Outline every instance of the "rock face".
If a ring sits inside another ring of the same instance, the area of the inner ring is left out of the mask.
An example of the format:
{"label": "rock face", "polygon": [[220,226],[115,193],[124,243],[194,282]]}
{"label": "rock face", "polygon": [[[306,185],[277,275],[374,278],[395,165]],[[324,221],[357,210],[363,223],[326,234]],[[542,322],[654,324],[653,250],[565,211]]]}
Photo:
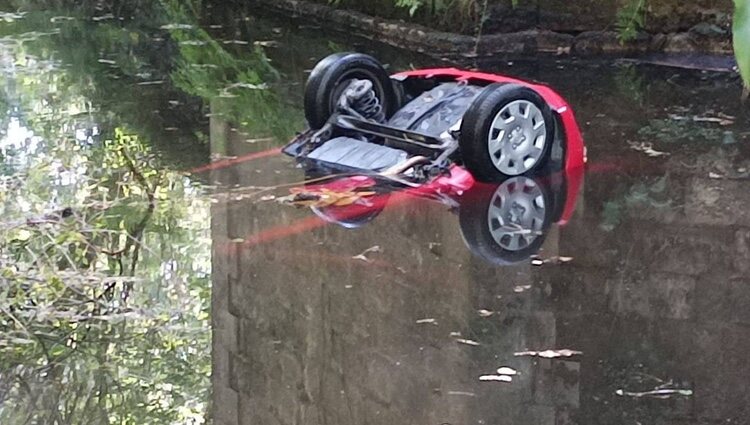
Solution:
{"label": "rock face", "polygon": [[[731,13],[733,8],[731,0],[703,0],[686,2],[681,0],[652,0],[647,2],[646,11],[645,30],[650,33],[663,33],[686,32],[700,23],[715,25],[727,31],[731,24]],[[538,12],[538,25],[549,30],[565,32],[600,31],[612,28],[617,19],[618,12],[625,1],[619,0],[537,0]]]}
{"label": "rock face", "polygon": [[[617,20],[618,11],[631,0],[518,0],[514,7],[512,0],[489,0],[484,28],[488,33],[521,31],[536,28],[569,33],[588,31],[600,31],[611,29]],[[646,12],[645,31],[652,33],[662,33],[685,32],[702,23],[715,25],[727,31],[731,26],[732,0],[698,0],[694,1],[674,0],[649,0],[644,3]],[[459,23],[459,19],[439,19],[427,8],[417,9],[415,16],[409,16],[405,9],[394,7],[393,0],[377,0],[373,1],[342,1],[338,4],[343,8],[361,12],[388,19],[405,19],[444,31],[473,30],[473,26]],[[481,14],[476,6],[459,8],[456,12],[465,21]],[[317,3],[329,4],[329,0],[311,0]]]}
{"label": "rock face", "polygon": [[[578,55],[631,54],[650,52],[684,53],[691,52],[732,53],[731,32],[731,16],[733,8],[731,0],[710,0],[686,2],[679,0],[650,0],[645,9],[644,26],[633,41],[622,43],[617,34],[618,16],[626,0],[522,0],[514,7],[511,0],[490,0],[480,29],[477,23],[482,12],[473,8],[458,9],[454,18],[443,14],[438,18],[425,11],[419,11],[412,17],[395,7],[390,0],[367,2],[341,2],[338,9],[331,7],[328,0],[248,0],[253,4],[275,11],[313,21],[333,29],[375,39],[393,45],[440,56],[448,54],[467,55],[487,55],[499,53],[524,54],[539,52],[562,54],[573,52]],[[481,34],[478,42],[475,34]]]}

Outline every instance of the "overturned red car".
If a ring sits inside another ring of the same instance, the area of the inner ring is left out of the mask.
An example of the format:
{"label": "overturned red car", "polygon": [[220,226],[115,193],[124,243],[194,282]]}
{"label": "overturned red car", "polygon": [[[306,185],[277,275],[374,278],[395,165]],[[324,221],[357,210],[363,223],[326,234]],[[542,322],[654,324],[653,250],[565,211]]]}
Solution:
{"label": "overturned red car", "polygon": [[[508,177],[531,174],[542,170],[555,155],[564,157],[564,169],[571,170],[583,166],[585,154],[581,135],[572,110],[562,97],[550,88],[498,75],[447,69],[431,69],[405,72],[390,76],[378,61],[368,55],[357,53],[338,53],[323,59],[310,74],[305,93],[305,114],[311,128],[285,147],[285,152],[299,159],[340,170],[347,169],[400,177],[412,182],[423,182],[449,171],[454,164],[464,166],[476,180],[497,181]],[[555,140],[566,141],[555,153]]]}
{"label": "overturned red car", "polygon": [[393,195],[435,199],[458,210],[464,238],[473,252],[494,263],[515,262],[534,254],[541,244],[544,233],[552,223],[565,223],[572,214],[585,160],[585,149],[580,131],[570,106],[550,88],[498,75],[449,69],[430,69],[404,72],[390,76],[376,59],[360,53],[340,53],[324,58],[312,71],[305,90],[305,114],[310,126],[282,150],[297,159],[313,183],[296,192],[308,197],[338,191],[368,193],[354,201],[312,208],[322,219],[351,228],[369,222],[383,209]]}

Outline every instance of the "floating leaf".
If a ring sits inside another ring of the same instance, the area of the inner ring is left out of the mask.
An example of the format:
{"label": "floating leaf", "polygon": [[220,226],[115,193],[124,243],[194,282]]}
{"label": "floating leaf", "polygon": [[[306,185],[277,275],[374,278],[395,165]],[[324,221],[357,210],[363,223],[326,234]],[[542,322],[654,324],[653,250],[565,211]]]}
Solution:
{"label": "floating leaf", "polygon": [[377,245],[367,249],[361,253],[357,255],[352,257],[352,259],[360,260],[369,263],[373,261],[366,257],[366,254],[377,252],[382,252],[382,250],[379,245],[378,247]]}
{"label": "floating leaf", "polygon": [[614,394],[621,396],[625,396],[637,398],[643,397],[664,398],[669,398],[674,395],[687,396],[692,396],[694,391],[687,389],[661,388],[653,390],[642,392],[634,392],[626,391],[622,389],[618,389]]}
{"label": "floating leaf", "polygon": [[507,367],[500,367],[497,371],[498,376],[499,375],[504,375],[513,376],[518,374],[519,373],[515,370],[511,368]]}
{"label": "floating leaf", "polygon": [[644,153],[650,157],[658,157],[671,155],[667,152],[664,152],[653,149],[653,145],[651,143],[643,142],[640,143],[636,142],[628,142],[629,146],[634,150]]}
{"label": "floating leaf", "polygon": [[479,342],[472,340],[460,338],[459,338],[455,340],[457,341],[456,342],[467,345],[475,346],[479,346],[480,344]]}
{"label": "floating leaf", "polygon": [[481,381],[490,381],[505,382],[509,383],[513,381],[511,376],[503,375],[484,375],[479,377],[480,382]]}
{"label": "floating leaf", "polygon": [[575,355],[580,355],[584,354],[580,351],[565,349],[559,350],[532,351],[517,352],[513,355],[518,356],[526,356],[547,358],[571,357]]}
{"label": "floating leaf", "polygon": [[375,195],[375,192],[367,191],[336,191],[325,188],[314,190],[307,190],[299,188],[295,188],[289,191],[293,194],[287,197],[278,198],[279,202],[285,203],[300,207],[315,207],[319,208],[323,207],[336,206],[340,207],[351,205],[365,198]]}

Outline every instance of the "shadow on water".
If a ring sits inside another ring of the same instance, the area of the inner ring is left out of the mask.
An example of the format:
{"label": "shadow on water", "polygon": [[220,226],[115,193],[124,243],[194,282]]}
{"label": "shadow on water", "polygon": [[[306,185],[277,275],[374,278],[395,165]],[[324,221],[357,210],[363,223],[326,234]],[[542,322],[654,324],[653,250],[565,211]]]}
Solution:
{"label": "shadow on water", "polygon": [[[343,216],[275,203],[305,179],[305,173],[277,150],[304,126],[300,97],[308,69],[330,52],[353,49],[374,53],[396,70],[436,65],[426,58],[272,17],[258,17],[239,7],[206,6],[199,19],[187,2],[124,3],[112,13],[87,3],[76,8],[6,0],[0,20],[2,201],[0,246],[0,423],[201,423],[208,419],[221,424],[407,423],[562,424],[611,423],[742,423],[748,415],[747,366],[747,259],[750,254],[748,114],[739,107],[737,79],[727,74],[568,60],[484,60],[463,65],[545,82],[555,87],[574,107],[588,146],[589,165],[578,195],[568,198],[569,183],[531,180],[493,187],[484,194],[444,199],[391,195],[387,204],[355,226],[341,220]],[[471,245],[498,196],[517,200],[540,193],[552,212],[543,226],[527,236],[482,234],[483,240],[522,254],[500,260]],[[517,352],[553,349],[583,353],[559,358],[516,356]],[[512,382],[479,380],[502,367],[513,369]],[[564,219],[556,210],[568,202],[573,215]]]}

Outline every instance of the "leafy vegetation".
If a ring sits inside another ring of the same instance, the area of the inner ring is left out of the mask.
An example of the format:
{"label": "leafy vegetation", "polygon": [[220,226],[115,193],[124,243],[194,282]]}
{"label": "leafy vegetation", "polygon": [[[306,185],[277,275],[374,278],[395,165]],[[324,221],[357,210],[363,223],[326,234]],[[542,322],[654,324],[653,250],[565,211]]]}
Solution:
{"label": "leafy vegetation", "polygon": [[646,0],[628,0],[620,9],[617,14],[617,22],[616,26],[618,31],[618,37],[622,43],[633,40],[637,37],[639,31],[645,26],[646,6]]}
{"label": "leafy vegetation", "polygon": [[229,51],[197,24],[195,13],[181,2],[171,1],[164,5],[171,22],[192,22],[193,25],[168,26],[171,39],[179,45],[179,55],[174,62],[174,68],[170,75],[172,83],[184,92],[199,97],[212,107],[211,113],[242,126],[244,130],[259,137],[273,136],[280,140],[288,140],[294,133],[295,129],[302,127],[304,122],[298,107],[287,104],[276,92],[269,90],[269,86],[280,79],[280,75],[271,64],[262,47],[256,46],[243,50],[239,54]]}
{"label": "leafy vegetation", "polygon": [[747,99],[750,88],[750,4],[745,0],[735,0],[735,10],[733,27],[734,41],[734,48],[741,75],[742,75],[745,87],[743,98]]}
{"label": "leafy vegetation", "polygon": [[[210,282],[210,241],[207,228],[209,205],[196,184],[169,166],[148,136],[164,134],[152,118],[127,105],[133,88],[123,89],[129,72],[154,74],[159,71],[127,53],[137,35],[106,23],[81,31],[81,19],[70,16],[45,33],[32,29],[48,27],[52,17],[64,15],[30,12],[7,17],[1,46],[5,83],[0,89],[5,102],[0,121],[0,153],[3,165],[0,180],[0,335],[0,422],[4,424],[37,423],[75,424],[84,423],[202,423],[206,420],[210,358],[208,311]],[[75,51],[67,47],[70,34],[77,34],[79,46],[97,46]],[[119,97],[120,103],[96,101],[103,90]],[[142,95],[135,104],[143,108],[151,99]],[[110,62],[121,63],[119,75],[112,72]],[[124,120],[140,124],[137,130],[123,124]],[[100,53],[114,57],[100,62]]]}
{"label": "leafy vegetation", "polygon": [[[449,26],[463,30],[470,29],[480,33],[488,12],[490,3],[497,3],[497,1],[487,0],[384,0],[373,2],[364,2],[356,0],[328,0],[329,3],[336,6],[349,7],[382,14],[384,10],[395,9],[408,11],[408,16],[413,18],[418,15],[434,24],[442,27]],[[639,31],[644,27],[645,23],[647,0],[626,0],[618,12],[616,25],[621,42],[625,42],[635,39]],[[515,8],[524,2],[521,0],[511,0],[510,4]]]}
{"label": "leafy vegetation", "polygon": [[299,108],[288,105],[272,87],[280,78],[261,46],[248,46],[245,40],[216,40],[197,24],[202,8],[200,1],[64,2],[9,0],[0,16],[0,69],[4,78],[0,90],[0,242],[0,424],[161,423],[197,424],[208,421],[209,377],[211,365],[209,315],[211,279],[210,203],[200,182],[180,171],[208,161],[208,115],[218,116],[254,135],[287,139],[304,122]]}
{"label": "leafy vegetation", "polygon": [[[117,129],[112,139],[96,136],[62,137],[53,145],[36,138],[41,147],[31,156],[16,155],[13,160],[22,172],[3,178],[3,221],[0,237],[0,419],[3,424],[28,423],[203,423],[206,415],[210,369],[208,315],[210,256],[207,222],[209,204],[196,195],[197,188],[178,173],[161,168],[159,160],[140,139],[125,129]],[[17,141],[10,133],[4,142]]]}

